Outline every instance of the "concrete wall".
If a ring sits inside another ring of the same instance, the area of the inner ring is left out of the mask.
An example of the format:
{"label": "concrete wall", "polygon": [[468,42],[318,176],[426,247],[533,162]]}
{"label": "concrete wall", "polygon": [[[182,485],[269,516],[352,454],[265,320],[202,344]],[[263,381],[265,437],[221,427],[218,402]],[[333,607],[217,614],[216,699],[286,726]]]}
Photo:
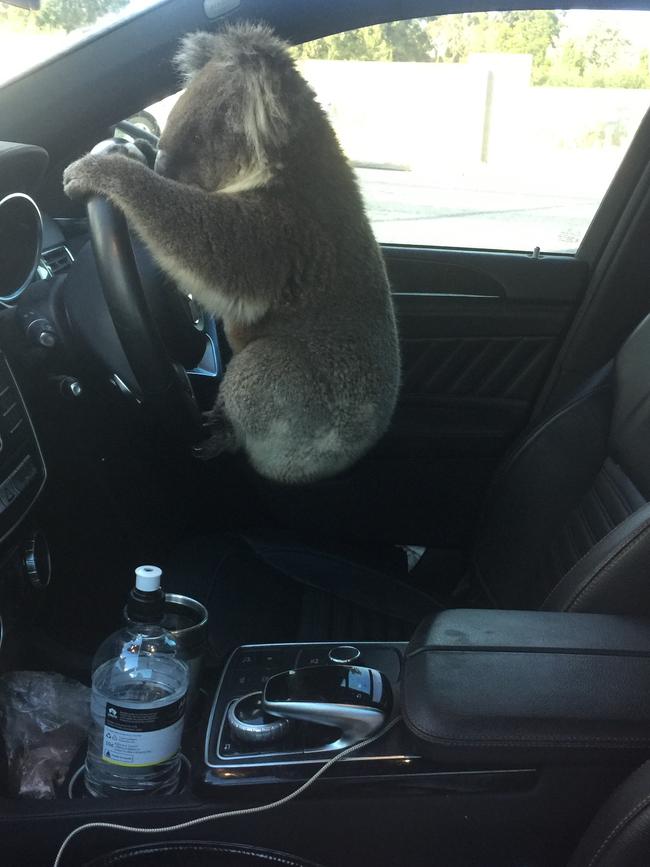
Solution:
{"label": "concrete wall", "polygon": [[325,107],[350,158],[357,163],[402,166],[421,172],[468,171],[488,166],[492,171],[524,172],[552,171],[587,182],[592,171],[611,173],[620,160],[650,103],[650,90],[533,87],[530,82],[531,61],[528,55],[473,55],[466,64],[436,64],[306,60],[299,65]]}

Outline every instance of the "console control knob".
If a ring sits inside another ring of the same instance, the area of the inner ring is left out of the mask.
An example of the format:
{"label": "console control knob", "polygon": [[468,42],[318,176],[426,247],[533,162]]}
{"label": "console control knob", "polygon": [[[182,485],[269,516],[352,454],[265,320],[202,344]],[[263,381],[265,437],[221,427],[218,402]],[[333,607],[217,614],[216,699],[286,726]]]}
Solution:
{"label": "console control knob", "polygon": [[43,330],[39,332],[37,339],[40,345],[46,348],[51,348],[55,346],[56,342],[56,337],[54,333],[50,331]]}
{"label": "console control knob", "polygon": [[328,655],[330,660],[335,663],[350,664],[359,658],[360,654],[360,650],[354,646],[342,645],[331,649]]}
{"label": "console control knob", "polygon": [[35,344],[39,345],[46,348],[51,348],[55,346],[57,342],[57,335],[50,321],[44,318],[38,318],[33,320],[27,325],[26,330],[27,337]]}
{"label": "console control knob", "polygon": [[332,727],[338,730],[338,738],[332,741],[328,749],[342,748],[366,739],[380,729],[388,720],[392,707],[392,689],[389,681],[380,671],[371,668],[337,664],[300,668],[275,675],[266,682],[262,706],[267,712],[285,719],[294,719]]}
{"label": "console control knob", "polygon": [[43,589],[50,583],[52,572],[52,567],[49,547],[46,537],[40,530],[36,530],[28,540],[23,549],[23,567],[25,575],[31,585],[37,589]]}
{"label": "console control knob", "polygon": [[237,700],[231,704],[228,711],[227,718],[233,736],[244,742],[262,744],[275,742],[283,738],[289,731],[291,724],[289,720],[268,714],[262,705],[262,692],[255,692]]}

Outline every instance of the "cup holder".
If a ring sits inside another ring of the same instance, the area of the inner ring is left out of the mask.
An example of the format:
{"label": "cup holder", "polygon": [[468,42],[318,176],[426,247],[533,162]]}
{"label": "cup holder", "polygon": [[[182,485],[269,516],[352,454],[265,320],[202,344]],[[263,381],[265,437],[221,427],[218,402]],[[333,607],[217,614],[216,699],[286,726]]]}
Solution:
{"label": "cup holder", "polygon": [[[74,772],[70,778],[67,787],[67,798],[75,800],[80,799],[105,800],[109,799],[95,799],[85,788],[83,777],[84,766],[82,763]],[[181,767],[178,785],[174,792],[168,793],[165,796],[181,794],[190,790],[191,774],[191,764],[187,756],[181,753]],[[137,793],[125,793],[124,797],[137,797]],[[150,796],[155,798],[155,793]]]}

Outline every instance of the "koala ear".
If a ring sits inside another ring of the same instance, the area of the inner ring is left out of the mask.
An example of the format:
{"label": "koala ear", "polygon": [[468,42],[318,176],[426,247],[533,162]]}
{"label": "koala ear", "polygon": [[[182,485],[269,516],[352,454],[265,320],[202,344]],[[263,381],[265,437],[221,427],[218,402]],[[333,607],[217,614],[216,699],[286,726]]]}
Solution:
{"label": "koala ear", "polygon": [[190,79],[214,57],[217,47],[215,35],[201,30],[183,37],[180,47],[174,59],[174,65],[186,81]]}

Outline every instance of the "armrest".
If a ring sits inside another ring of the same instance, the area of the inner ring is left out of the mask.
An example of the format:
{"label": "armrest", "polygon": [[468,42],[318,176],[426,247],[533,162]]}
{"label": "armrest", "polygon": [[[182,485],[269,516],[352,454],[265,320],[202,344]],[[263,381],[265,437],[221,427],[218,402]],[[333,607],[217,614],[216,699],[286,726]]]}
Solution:
{"label": "armrest", "polygon": [[476,610],[446,610],[420,625],[407,649],[402,689],[402,712],[407,725],[419,741],[423,752],[440,760],[496,761],[509,765],[523,761],[584,761],[586,755],[605,754],[618,760],[643,759],[650,751],[650,621],[622,616],[545,612]]}

